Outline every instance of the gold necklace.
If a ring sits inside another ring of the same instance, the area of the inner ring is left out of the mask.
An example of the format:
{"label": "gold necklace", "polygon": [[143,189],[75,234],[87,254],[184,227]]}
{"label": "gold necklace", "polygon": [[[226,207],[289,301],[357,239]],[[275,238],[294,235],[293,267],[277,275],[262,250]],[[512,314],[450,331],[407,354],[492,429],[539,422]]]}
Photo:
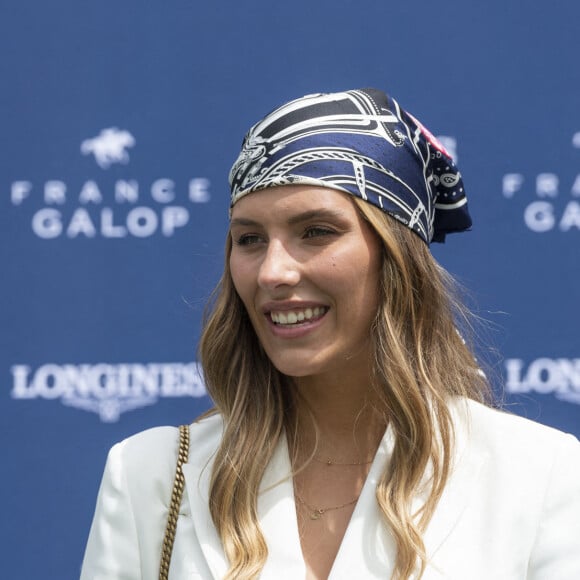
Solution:
{"label": "gold necklace", "polygon": [[339,466],[350,466],[363,465],[367,465],[373,462],[373,459],[366,461],[361,461],[349,463],[339,463],[335,461],[330,457],[325,460],[321,460],[314,457],[314,461],[323,464],[330,466],[332,465]]}
{"label": "gold necklace", "polygon": [[310,513],[308,515],[311,520],[317,520],[322,518],[326,512],[331,511],[338,510],[353,504],[358,501],[359,495],[350,501],[336,506],[334,506],[319,508],[312,506],[305,501],[299,494],[295,492],[295,496],[299,503],[303,505],[308,509]]}

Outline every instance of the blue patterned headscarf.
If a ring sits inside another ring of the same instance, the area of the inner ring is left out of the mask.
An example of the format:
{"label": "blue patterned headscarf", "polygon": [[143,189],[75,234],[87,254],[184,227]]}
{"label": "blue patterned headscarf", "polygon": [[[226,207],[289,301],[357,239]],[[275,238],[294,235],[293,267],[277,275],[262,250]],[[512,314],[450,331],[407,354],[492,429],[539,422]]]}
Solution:
{"label": "blue patterned headscarf", "polygon": [[230,171],[231,205],[249,193],[277,185],[302,184],[327,187],[354,195],[378,207],[411,229],[428,244],[432,241],[443,242],[447,233],[464,231],[470,228],[471,222],[461,176],[451,157],[440,143],[413,117],[401,108],[394,99],[375,89],[362,89],[337,93],[309,95],[280,106],[251,128],[244,140],[241,153]]}

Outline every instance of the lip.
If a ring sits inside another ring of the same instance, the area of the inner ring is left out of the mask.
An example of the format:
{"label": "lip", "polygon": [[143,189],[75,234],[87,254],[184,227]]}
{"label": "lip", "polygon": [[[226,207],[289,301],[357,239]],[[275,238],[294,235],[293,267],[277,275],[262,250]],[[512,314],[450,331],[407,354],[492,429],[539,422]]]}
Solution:
{"label": "lip", "polygon": [[[307,301],[287,301],[279,302],[274,301],[263,304],[261,307],[267,327],[274,336],[287,339],[304,337],[313,332],[322,325],[329,310],[329,306],[321,302]],[[327,311],[317,319],[290,326],[282,326],[274,323],[269,315],[271,311],[284,311],[300,310],[308,308],[316,308],[314,307],[323,308]]]}

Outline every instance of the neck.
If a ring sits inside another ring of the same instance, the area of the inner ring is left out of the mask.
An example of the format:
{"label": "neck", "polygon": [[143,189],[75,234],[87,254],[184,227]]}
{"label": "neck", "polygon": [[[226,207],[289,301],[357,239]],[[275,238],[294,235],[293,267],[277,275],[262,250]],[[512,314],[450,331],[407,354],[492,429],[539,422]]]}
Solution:
{"label": "neck", "polygon": [[376,410],[380,408],[377,402],[368,377],[363,380],[359,377],[336,376],[332,377],[302,377],[295,380],[299,395],[298,410],[298,428],[297,449],[299,457],[306,458],[316,449],[315,457],[325,460],[330,459],[336,462],[365,462],[373,458],[386,427],[385,415]]}

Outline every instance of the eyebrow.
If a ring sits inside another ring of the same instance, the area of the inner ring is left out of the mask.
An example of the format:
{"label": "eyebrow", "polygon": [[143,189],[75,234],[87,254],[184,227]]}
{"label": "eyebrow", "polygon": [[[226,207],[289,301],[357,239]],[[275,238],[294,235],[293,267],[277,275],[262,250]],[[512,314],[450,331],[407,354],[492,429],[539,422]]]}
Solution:
{"label": "eyebrow", "polygon": [[[314,219],[344,219],[344,212],[332,209],[316,209],[314,210],[309,210],[292,216],[288,218],[287,223],[289,225],[294,225]],[[260,222],[248,218],[240,217],[238,218],[232,218],[230,225],[233,226],[259,226]]]}

